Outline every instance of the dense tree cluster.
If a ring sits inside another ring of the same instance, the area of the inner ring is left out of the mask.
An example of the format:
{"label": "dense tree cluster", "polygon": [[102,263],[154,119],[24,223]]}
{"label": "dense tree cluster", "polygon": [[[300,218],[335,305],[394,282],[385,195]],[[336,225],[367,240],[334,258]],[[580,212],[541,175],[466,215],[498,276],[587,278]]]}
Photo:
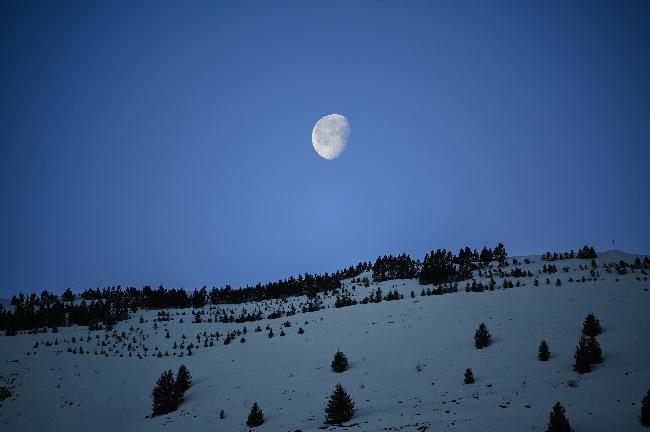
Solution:
{"label": "dense tree cluster", "polygon": [[602,362],[602,351],[598,342],[594,336],[582,336],[579,341],[574,356],[575,362],[573,366],[575,371],[581,374],[591,372],[591,366]]}
{"label": "dense tree cluster", "polygon": [[263,284],[259,283],[252,287],[249,286],[235,289],[228,285],[224,288],[213,288],[210,293],[210,299],[213,304],[238,304],[248,302],[283,298],[293,296],[305,295],[311,298],[319,294],[339,289],[341,285],[340,280],[353,277],[364,271],[368,268],[368,264],[362,263],[356,267],[330,274],[326,273],[322,275],[313,275],[306,273],[295,278],[293,276],[283,280]]}
{"label": "dense tree cluster", "polygon": [[542,273],[547,274],[552,274],[557,273],[557,267],[554,265],[548,265],[544,264],[541,270]]}
{"label": "dense tree cluster", "polygon": [[425,291],[424,287],[421,292],[421,296],[442,295],[450,293],[458,292],[458,283],[450,283],[446,284],[441,284],[436,288],[430,289],[432,288],[427,288]]}
{"label": "dense tree cluster", "polygon": [[[496,260],[503,264],[507,255],[504,245],[500,244],[493,250],[485,247],[480,253],[467,247],[460,250],[457,256],[445,250],[430,251],[422,263],[405,254],[379,257],[374,264],[365,262],[331,273],[313,275],[308,273],[273,282],[240,288],[226,287],[209,289],[205,286],[189,293],[183,289],[166,288],[161,285],[156,289],[146,285],[143,289],[115,287],[88,289],[76,296],[69,288],[59,297],[44,290],[39,296],[35,294],[28,296],[21,294],[12,298],[12,311],[0,307],[0,328],[13,335],[17,330],[29,330],[45,327],[55,327],[75,324],[88,326],[92,329],[110,328],[115,322],[126,319],[140,308],[151,309],[183,308],[190,307],[201,308],[208,304],[236,304],[306,295],[311,301],[302,308],[303,313],[320,310],[322,302],[318,295],[335,292],[341,288],[341,279],[358,278],[361,273],[372,270],[374,282],[393,279],[418,277],[421,284],[450,284],[434,290],[431,294],[441,294],[458,289],[452,283],[470,278],[473,270],[480,269],[480,264]],[[247,322],[263,318],[260,310],[249,313],[241,313],[239,317],[225,314],[219,318],[223,322]],[[395,290],[384,296],[378,292],[367,302],[374,302],[403,298]],[[343,294],[337,302],[338,307],[352,305],[354,301]],[[364,276],[363,285],[367,287],[371,283]],[[194,322],[201,322],[203,317],[195,315]]]}
{"label": "dense tree cluster", "polygon": [[97,330],[103,327],[97,323],[101,322],[110,329],[115,322],[129,318],[129,303],[123,298],[87,302],[84,300],[77,304],[62,301],[58,296],[51,294],[47,291],[43,291],[40,296],[32,293],[28,298],[22,294],[12,297],[11,304],[14,310],[6,310],[0,305],[0,329],[9,330],[9,334],[16,330],[29,330],[44,327],[57,327],[74,324],[88,326],[92,329]]}
{"label": "dense tree cluster", "polygon": [[439,249],[430,253],[426,254],[422,264],[422,268],[420,273],[419,280],[419,284],[437,284],[451,282],[455,280],[458,275],[457,269],[454,263],[454,257],[452,253],[443,249]]}
{"label": "dense tree cluster", "polygon": [[164,371],[156,382],[156,384],[152,392],[152,397],[153,401],[152,408],[152,416],[156,416],[165,414],[174,411],[183,400],[184,395],[191,385],[191,376],[185,366],[181,365],[178,371],[175,380],[171,370]]}
{"label": "dense tree cluster", "polygon": [[541,259],[547,261],[552,261],[574,259],[576,258],[581,259],[593,259],[598,258],[594,248],[590,246],[586,245],[579,250],[577,254],[572,250],[569,252],[559,253],[555,252],[553,253],[547,252],[542,255]]}
{"label": "dense tree cluster", "polygon": [[597,255],[593,247],[592,247],[585,245],[583,248],[578,251],[577,257],[580,259],[593,259],[597,258]]}
{"label": "dense tree cluster", "polygon": [[38,296],[32,293],[28,298],[21,293],[17,296],[13,296],[11,300],[13,311],[7,311],[0,304],[0,328],[9,330],[28,329],[33,329],[41,327],[46,327],[61,326],[65,324],[66,305],[54,295],[45,290]]}
{"label": "dense tree cluster", "polygon": [[482,249],[479,257],[481,262],[488,263],[493,261],[497,261],[501,264],[503,264],[507,256],[506,250],[503,244],[499,243],[493,250],[485,247]]}
{"label": "dense tree cluster", "polygon": [[350,306],[357,304],[357,301],[348,294],[344,293],[345,294],[337,295],[336,297],[335,304],[335,308],[338,308]]}
{"label": "dense tree cluster", "polygon": [[650,260],[647,255],[642,261],[639,257],[636,257],[634,261],[630,267],[633,269],[646,269],[644,270],[650,269]]}
{"label": "dense tree cluster", "polygon": [[426,254],[422,264],[419,279],[420,284],[434,284],[447,283],[461,281],[471,278],[473,271],[480,268],[477,262],[488,263],[492,261],[497,261],[501,264],[505,262],[507,255],[505,248],[500,242],[494,250],[484,247],[479,255],[474,251],[472,253],[468,247],[460,250],[458,256],[454,256],[451,252],[444,249],[439,249]]}
{"label": "dense tree cluster", "polygon": [[405,253],[397,256],[387,255],[389,256],[378,257],[373,266],[372,267],[372,273],[373,281],[378,282],[397,279],[411,279],[417,277],[420,268],[420,264],[418,261],[412,260],[410,256]]}
{"label": "dense tree cluster", "polygon": [[[138,308],[155,309],[197,307],[202,307],[209,301],[215,304],[223,303],[236,304],[245,302],[285,298],[289,296],[306,295],[316,303],[307,305],[303,313],[321,309],[317,297],[318,293],[330,291],[340,288],[340,280],[354,276],[371,268],[370,263],[361,263],[356,266],[332,274],[316,275],[307,274],[276,282],[237,289],[228,286],[219,289],[213,288],[208,295],[207,287],[196,290],[190,295],[183,289],[167,289],[161,285],[156,290],[147,285],[141,290],[131,287],[124,289],[119,286],[102,289],[88,289],[79,295],[81,302],[76,304],[72,301],[75,297],[69,289],[60,297],[46,291],[28,296],[21,294],[12,298],[11,303],[13,310],[5,310],[0,304],[0,329],[9,330],[10,335],[16,330],[28,330],[37,328],[70,325],[86,325],[96,330],[101,329],[100,322],[109,327],[118,321],[128,319],[129,311],[135,312]],[[231,316],[233,322],[245,322],[261,319],[261,313],[257,312],[253,314],[243,314],[236,318]]]}
{"label": "dense tree cluster", "polygon": [[541,259],[545,261],[551,261],[564,260],[573,259],[577,256],[575,256],[575,252],[572,250],[569,252],[559,253],[555,252],[552,254],[549,252],[547,252],[541,256]]}

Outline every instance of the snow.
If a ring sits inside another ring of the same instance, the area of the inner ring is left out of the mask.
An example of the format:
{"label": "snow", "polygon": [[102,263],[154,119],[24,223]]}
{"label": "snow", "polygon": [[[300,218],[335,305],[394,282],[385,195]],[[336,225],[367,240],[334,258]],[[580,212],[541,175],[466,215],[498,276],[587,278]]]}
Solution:
{"label": "snow", "polygon": [[[153,326],[157,311],[140,311],[116,326],[118,334],[132,327],[144,331],[149,353],[145,358],[68,353],[67,347],[96,348],[96,335],[103,339],[105,331],[91,332],[92,342],[63,343],[73,337],[86,337],[89,333],[85,327],[60,328],[59,334],[20,334],[14,337],[0,336],[0,382],[12,381],[14,396],[0,403],[0,424],[5,431],[186,431],[228,431],[249,430],[245,423],[250,407],[256,400],[264,412],[265,422],[258,431],[316,431],[323,426],[326,399],[339,381],[348,391],[359,409],[347,430],[440,430],[473,431],[495,430],[544,431],[552,404],[560,400],[575,431],[645,430],[639,422],[640,402],[650,384],[650,282],[636,279],[642,273],[610,274],[599,266],[600,280],[569,283],[568,279],[590,278],[589,270],[579,270],[578,265],[590,266],[590,260],[553,261],[558,273],[537,276],[541,285],[533,287],[533,278],[507,278],[526,286],[502,290],[500,277],[495,291],[465,293],[463,281],[457,293],[422,298],[417,280],[396,280],[354,289],[354,296],[360,300],[379,285],[384,293],[396,288],[405,298],[401,300],[334,309],[332,297],[327,298],[321,311],[244,324],[192,323],[192,309],[170,310],[173,321],[159,322],[157,331]],[[151,419],[151,391],[156,379],[164,369],[177,369],[180,364],[187,364],[194,381],[178,411]],[[598,337],[605,361],[588,374],[580,375],[572,370],[573,355],[586,314],[592,312],[600,319],[604,332]],[[153,357],[154,347],[171,354],[174,341],[180,344],[182,333],[196,345],[196,335],[240,329],[247,327],[246,343],[215,341],[214,347],[199,346],[190,357]],[[473,345],[474,330],[484,321],[493,336],[493,345],[479,351]],[[350,369],[340,375],[331,371],[329,365],[335,352],[340,349],[349,357]],[[598,255],[597,264],[624,259],[630,264],[637,256],[609,250]],[[536,361],[537,348],[542,338],[548,342],[552,355],[548,362]],[[537,256],[530,256],[531,264],[510,265],[535,273],[546,263]],[[477,383],[463,385],[463,371],[471,367]],[[277,303],[268,301],[259,305],[224,306],[235,311]],[[276,337],[252,330],[258,325],[272,327]],[[292,324],[280,338],[281,324],[287,320]],[[43,342],[57,338],[60,345],[46,347]],[[284,307],[302,302],[305,298],[291,298]],[[562,279],[562,287],[552,285],[556,278]],[[226,412],[223,421],[217,416],[221,408]],[[570,379],[578,383],[576,388],[567,386]],[[165,328],[171,332],[171,339],[165,339]],[[177,313],[186,312],[179,324]],[[139,325],[140,314],[147,322]],[[570,266],[568,274],[560,268]]]}

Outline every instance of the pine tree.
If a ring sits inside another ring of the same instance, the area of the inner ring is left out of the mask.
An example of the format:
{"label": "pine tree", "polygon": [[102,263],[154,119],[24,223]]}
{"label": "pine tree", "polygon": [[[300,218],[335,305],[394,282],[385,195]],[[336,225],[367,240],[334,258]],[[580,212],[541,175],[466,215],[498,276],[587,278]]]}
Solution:
{"label": "pine tree", "polygon": [[475,382],[472,370],[470,369],[472,368],[467,368],[464,374],[464,384],[472,384]]}
{"label": "pine tree", "polygon": [[586,336],[597,336],[602,332],[602,328],[598,319],[590,312],[584,320],[582,333]]}
{"label": "pine tree", "polygon": [[162,373],[160,377],[157,379],[156,384],[152,392],[153,403],[152,410],[152,416],[155,416],[165,414],[175,410],[178,404],[177,398],[174,395],[174,380],[172,371],[169,370]]}
{"label": "pine tree", "polygon": [[67,288],[63,294],[62,296],[62,300],[65,302],[72,302],[75,298],[75,297],[70,288]]}
{"label": "pine tree", "polygon": [[250,427],[254,427],[262,425],[264,422],[264,418],[262,410],[261,410],[258,405],[256,401],[251,408],[247,421],[247,425]]}
{"label": "pine tree", "polygon": [[181,365],[178,370],[176,376],[173,387],[174,395],[177,399],[179,403],[181,402],[185,393],[190,387],[192,378],[186,366],[185,365]]}
{"label": "pine tree", "polygon": [[603,362],[602,355],[602,351],[598,342],[595,337],[592,336],[587,339],[587,344],[586,344],[588,355],[588,359],[591,364],[597,364]]}
{"label": "pine tree", "polygon": [[493,259],[497,261],[502,264],[507,256],[507,253],[503,244],[499,243],[495,248],[493,252]]}
{"label": "pine tree", "polygon": [[9,398],[12,394],[11,390],[7,387],[0,387],[0,401],[4,401],[4,400]]}
{"label": "pine tree", "polygon": [[354,407],[354,403],[346,391],[339,383],[335,388],[327,403],[326,410],[325,408],[326,418],[325,423],[330,424],[340,424],[350,420],[354,415],[356,411]]}
{"label": "pine tree", "polygon": [[225,413],[223,409],[221,409],[219,413],[219,417],[220,419],[224,419],[225,417]]}
{"label": "pine tree", "polygon": [[331,368],[333,371],[338,373],[343,372],[348,369],[348,360],[346,356],[342,352],[338,351],[337,351],[334,356],[333,360],[331,364]]}
{"label": "pine tree", "polygon": [[646,395],[642,400],[641,407],[641,422],[643,426],[647,426],[650,427],[650,389],[649,389]]}
{"label": "pine tree", "polygon": [[481,323],[475,333],[474,340],[475,338],[475,344],[476,348],[481,349],[490,345],[491,343],[491,336],[485,324],[486,323]]}
{"label": "pine tree", "polygon": [[576,351],[574,356],[575,362],[573,366],[575,371],[581,374],[591,372],[591,367],[590,356],[587,344],[587,337],[581,337],[577,346]]}
{"label": "pine tree", "polygon": [[538,351],[538,360],[543,361],[548,361],[550,357],[550,353],[548,345],[546,341],[542,340],[539,346]]}
{"label": "pine tree", "polygon": [[554,406],[550,414],[550,418],[546,432],[571,432],[572,430],[568,421],[565,415],[565,410],[558,401]]}

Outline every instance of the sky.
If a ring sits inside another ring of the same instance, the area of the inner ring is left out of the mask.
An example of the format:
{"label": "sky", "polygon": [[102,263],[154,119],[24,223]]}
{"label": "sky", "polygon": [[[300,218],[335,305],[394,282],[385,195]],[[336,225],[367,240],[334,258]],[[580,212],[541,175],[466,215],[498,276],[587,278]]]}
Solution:
{"label": "sky", "polygon": [[[502,241],[511,255],[576,249],[587,243],[599,250],[614,249],[650,254],[650,4],[646,1],[605,2],[345,1],[48,2],[7,0],[0,3],[0,297],[46,289],[56,292],[117,285],[184,287],[241,286],[300,274],[329,272],[386,254],[406,252],[420,258],[430,249],[493,246]],[[324,160],[312,149],[311,130],[320,118],[333,112],[347,116],[351,129],[347,149],[337,160]]]}

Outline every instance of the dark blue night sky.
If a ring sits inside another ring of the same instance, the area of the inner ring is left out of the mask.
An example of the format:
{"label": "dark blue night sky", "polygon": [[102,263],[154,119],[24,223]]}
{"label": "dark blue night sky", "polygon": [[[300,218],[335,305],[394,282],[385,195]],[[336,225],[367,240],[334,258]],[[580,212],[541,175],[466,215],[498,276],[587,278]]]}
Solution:
{"label": "dark blue night sky", "polygon": [[[573,2],[352,1],[62,2],[4,1],[0,5],[0,73],[1,211],[0,296],[7,297],[19,291],[81,289],[122,284],[194,288],[264,282],[302,273],[331,271],[388,253],[407,252],[419,258],[432,248],[484,247],[503,242],[512,255],[576,249],[587,243],[601,250],[615,248],[650,254],[650,2]],[[348,116],[352,130],[347,150],[333,162],[320,158],[311,146],[311,130],[318,119],[333,112]]]}

